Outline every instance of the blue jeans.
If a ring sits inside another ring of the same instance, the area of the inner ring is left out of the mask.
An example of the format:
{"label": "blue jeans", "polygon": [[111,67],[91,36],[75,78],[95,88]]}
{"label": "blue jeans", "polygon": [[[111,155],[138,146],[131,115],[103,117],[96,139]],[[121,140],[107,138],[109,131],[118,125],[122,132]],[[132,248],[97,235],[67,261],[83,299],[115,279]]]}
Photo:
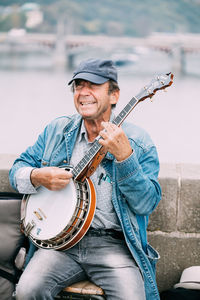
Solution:
{"label": "blue jeans", "polygon": [[104,290],[106,295],[106,300],[145,300],[144,282],[140,272],[123,239],[118,239],[109,235],[100,236],[88,233],[79,243],[69,250],[64,251],[60,251],[41,249],[37,250],[22,275],[18,284],[16,291],[17,295],[16,300],[43,299],[52,299],[65,287],[79,281],[89,279]]}

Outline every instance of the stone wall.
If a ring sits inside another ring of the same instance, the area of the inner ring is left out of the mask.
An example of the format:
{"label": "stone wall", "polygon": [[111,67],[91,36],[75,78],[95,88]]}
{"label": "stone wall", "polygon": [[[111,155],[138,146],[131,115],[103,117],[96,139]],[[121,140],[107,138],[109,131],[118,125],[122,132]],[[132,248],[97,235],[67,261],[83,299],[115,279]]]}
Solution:
{"label": "stone wall", "polygon": [[[162,188],[162,200],[152,215],[151,215],[148,229],[149,241],[159,252],[161,257],[157,265],[157,280],[160,291],[170,288],[179,281],[182,271],[189,266],[200,265],[200,178],[200,165],[166,164],[161,164],[161,168],[159,176],[159,180]],[[8,177],[8,171],[15,159],[15,155],[0,155],[0,192],[13,191],[9,184]]]}
{"label": "stone wall", "polygon": [[179,281],[182,271],[189,266],[200,265],[200,165],[178,164],[162,164],[159,179],[162,189],[162,200],[151,216],[148,229],[149,231],[149,242],[159,251],[161,258],[157,265],[157,280],[160,291],[170,288]]}

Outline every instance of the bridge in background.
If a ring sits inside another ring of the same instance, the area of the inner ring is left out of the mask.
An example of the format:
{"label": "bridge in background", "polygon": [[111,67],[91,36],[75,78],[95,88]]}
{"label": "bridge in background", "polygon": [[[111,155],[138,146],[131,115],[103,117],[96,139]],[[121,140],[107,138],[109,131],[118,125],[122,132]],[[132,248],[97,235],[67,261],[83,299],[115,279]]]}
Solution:
{"label": "bridge in background", "polygon": [[180,74],[185,73],[185,66],[186,54],[200,52],[200,34],[169,34],[155,33],[145,38],[123,37],[99,36],[73,35],[63,35],[61,31],[56,34],[27,33],[22,30],[14,30],[8,33],[0,33],[0,53],[20,53],[39,52],[54,53],[54,62],[57,66],[61,65],[69,68],[73,68],[74,57],[81,52],[88,51],[88,49],[103,49],[114,52],[121,50],[131,53],[134,47],[141,47],[158,51],[163,51],[171,56],[173,70]]}

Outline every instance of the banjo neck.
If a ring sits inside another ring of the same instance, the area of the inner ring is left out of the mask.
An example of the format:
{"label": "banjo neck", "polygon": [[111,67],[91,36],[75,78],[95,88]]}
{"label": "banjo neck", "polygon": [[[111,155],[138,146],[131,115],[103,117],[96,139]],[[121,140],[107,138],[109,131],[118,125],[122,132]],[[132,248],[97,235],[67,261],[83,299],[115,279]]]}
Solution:
{"label": "banjo neck", "polygon": [[[126,118],[139,102],[143,101],[148,98],[152,98],[158,90],[164,89],[172,84],[173,80],[173,74],[169,73],[168,74],[164,74],[157,76],[151,81],[149,85],[145,86],[137,95],[130,100],[117,116],[117,117],[111,122],[117,126],[120,126]],[[74,168],[72,171],[73,176],[75,180],[83,182],[85,179],[90,177],[94,172],[105,156],[107,152],[103,146],[98,141],[103,137],[98,136],[95,140],[91,148],[87,151],[85,155]]]}
{"label": "banjo neck", "polygon": [[[82,181],[91,176],[94,172],[102,160],[105,156],[107,152],[104,148],[99,142],[102,136],[98,136],[95,140],[93,145],[92,146],[87,152],[83,158],[79,162],[72,171],[73,177],[74,175],[75,180]],[[139,102],[138,98],[134,97],[129,101],[129,102],[118,115],[112,122],[114,124],[118,126],[120,126],[128,115],[138,103]]]}

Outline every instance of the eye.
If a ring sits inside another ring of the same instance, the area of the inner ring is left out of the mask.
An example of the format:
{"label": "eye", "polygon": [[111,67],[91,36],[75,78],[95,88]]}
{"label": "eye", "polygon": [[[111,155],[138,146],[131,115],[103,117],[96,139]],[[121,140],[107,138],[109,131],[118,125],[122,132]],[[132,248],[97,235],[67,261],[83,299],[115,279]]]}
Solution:
{"label": "eye", "polygon": [[92,90],[96,90],[96,89],[100,88],[101,85],[93,83],[90,83],[90,87]]}
{"label": "eye", "polygon": [[98,85],[94,83],[90,83],[90,86],[93,87],[97,87]]}
{"label": "eye", "polygon": [[80,89],[84,86],[84,82],[81,80],[76,80],[75,83],[74,88],[75,86],[75,90],[79,90]]}

